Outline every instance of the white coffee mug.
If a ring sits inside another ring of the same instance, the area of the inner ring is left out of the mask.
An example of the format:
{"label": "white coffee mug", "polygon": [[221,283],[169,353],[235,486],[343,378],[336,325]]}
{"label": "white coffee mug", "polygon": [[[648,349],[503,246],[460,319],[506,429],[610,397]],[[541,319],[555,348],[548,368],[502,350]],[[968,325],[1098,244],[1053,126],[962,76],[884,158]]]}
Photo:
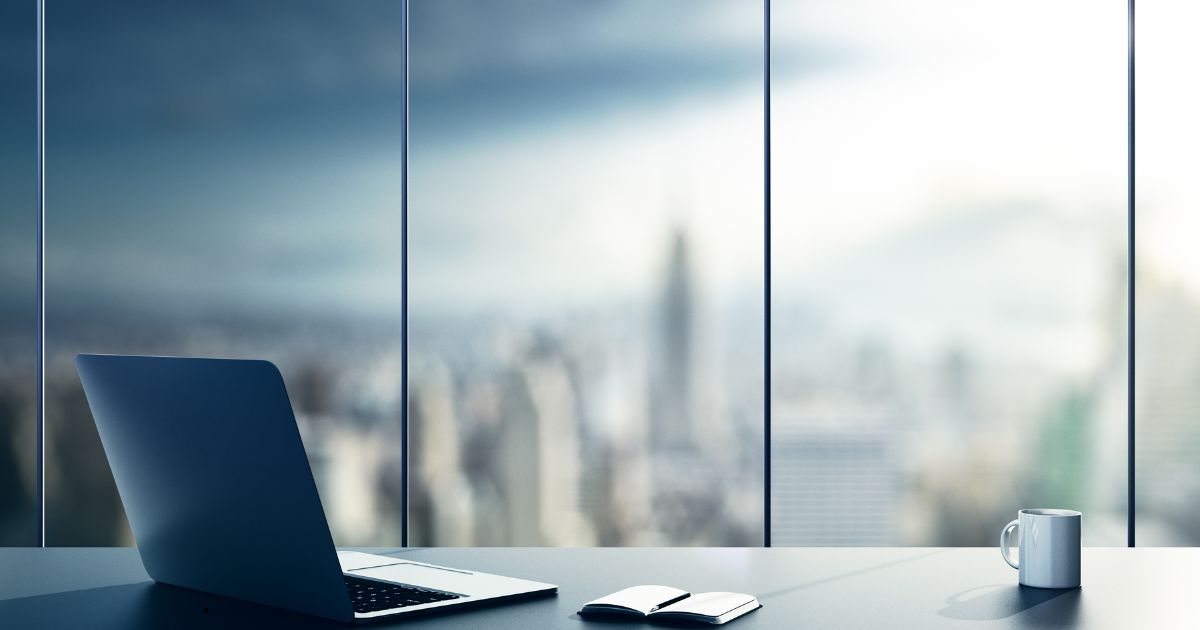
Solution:
{"label": "white coffee mug", "polygon": [[[1076,511],[1052,509],[1025,509],[1019,511],[1017,520],[1012,521],[1002,530],[1000,543],[1002,556],[1009,565],[1019,570],[1019,583],[1026,586],[1045,588],[1073,588],[1081,586],[1081,513]],[[1014,561],[1009,555],[1009,531],[1017,527],[1020,541],[1018,561]]]}

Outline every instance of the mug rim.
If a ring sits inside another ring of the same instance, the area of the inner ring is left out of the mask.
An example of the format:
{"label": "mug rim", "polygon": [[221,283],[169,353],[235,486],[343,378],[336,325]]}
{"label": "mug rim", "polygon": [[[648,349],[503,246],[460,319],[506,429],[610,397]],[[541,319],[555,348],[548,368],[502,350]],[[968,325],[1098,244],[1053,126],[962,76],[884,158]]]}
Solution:
{"label": "mug rim", "polygon": [[1031,516],[1062,517],[1081,517],[1082,513],[1077,511],[1061,509],[1021,509],[1018,514],[1027,514]]}

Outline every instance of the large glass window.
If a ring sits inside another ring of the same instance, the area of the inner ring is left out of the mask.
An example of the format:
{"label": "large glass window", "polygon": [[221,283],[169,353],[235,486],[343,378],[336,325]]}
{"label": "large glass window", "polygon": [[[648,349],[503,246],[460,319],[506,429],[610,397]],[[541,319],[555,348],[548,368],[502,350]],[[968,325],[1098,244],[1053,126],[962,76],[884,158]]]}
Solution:
{"label": "large glass window", "polygon": [[410,222],[412,545],[756,545],[762,542],[763,311],[762,170],[762,3],[754,1],[483,2],[412,2]]}
{"label": "large glass window", "polygon": [[270,359],[282,370],[337,544],[399,544],[400,536],[398,496],[401,394],[401,254],[402,12],[398,2],[94,2],[48,1],[47,62],[47,542],[51,545],[104,545],[133,543],[75,370],[74,357],[79,351]]}
{"label": "large glass window", "polygon": [[0,3],[0,546],[32,545],[36,543],[36,410],[35,402],[36,302],[36,4],[6,0]]}
{"label": "large glass window", "polygon": [[987,3],[842,1],[775,2],[773,305],[773,543],[783,545],[994,545],[998,528],[1023,507],[1050,506],[1083,510],[1085,545],[1124,544],[1125,475],[1125,2]]}
{"label": "large glass window", "polygon": [[1141,546],[1200,545],[1200,291],[1200,254],[1195,242],[1200,224],[1200,183],[1196,180],[1200,167],[1200,126],[1194,113],[1200,108],[1200,89],[1188,78],[1200,65],[1200,45],[1192,33],[1200,21],[1200,9],[1188,2],[1161,1],[1138,4],[1137,107],[1137,185],[1136,370],[1136,543]]}
{"label": "large glass window", "polygon": [[[272,359],[282,369],[337,544],[399,545],[404,517],[401,416],[409,413],[409,542],[413,545],[756,545],[762,543],[764,426],[763,3],[759,0],[411,1],[407,275],[402,231],[404,4],[391,0],[112,2],[61,0],[47,5],[46,473],[48,545],[133,544],[72,360],[79,351]],[[772,543],[776,545],[988,545],[1018,507],[1051,506],[1083,510],[1085,545],[1126,543],[1126,2],[992,3],[775,0],[773,36]],[[1188,33],[1200,14],[1176,1],[1139,6],[1137,330],[1138,544],[1185,545],[1200,541],[1196,378],[1200,377],[1200,263],[1192,245],[1199,93],[1186,78],[1199,52]],[[35,541],[35,3],[0,0],[0,546]]]}

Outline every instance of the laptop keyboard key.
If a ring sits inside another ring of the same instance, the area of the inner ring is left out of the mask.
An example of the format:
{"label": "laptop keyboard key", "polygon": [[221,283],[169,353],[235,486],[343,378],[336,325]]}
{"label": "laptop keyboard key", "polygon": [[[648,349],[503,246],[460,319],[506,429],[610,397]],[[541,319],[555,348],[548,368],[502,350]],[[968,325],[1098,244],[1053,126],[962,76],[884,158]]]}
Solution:
{"label": "laptop keyboard key", "polygon": [[460,596],[424,589],[348,576],[344,577],[354,610],[358,613],[363,613],[400,608],[461,598]]}

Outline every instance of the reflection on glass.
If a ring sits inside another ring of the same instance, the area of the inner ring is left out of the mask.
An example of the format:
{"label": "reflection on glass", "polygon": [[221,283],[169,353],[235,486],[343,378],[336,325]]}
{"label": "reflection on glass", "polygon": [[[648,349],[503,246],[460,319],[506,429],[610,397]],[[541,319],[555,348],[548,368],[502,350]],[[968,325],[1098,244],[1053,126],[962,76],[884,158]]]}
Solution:
{"label": "reflection on glass", "polygon": [[994,545],[1000,528],[1022,507],[1072,508],[1084,511],[1084,545],[1124,545],[1124,412],[1125,4],[1120,2],[1010,3],[853,1],[775,2],[773,308],[773,543],[783,545]]}
{"label": "reflection on glass", "polygon": [[71,1],[48,2],[47,419],[48,544],[55,545],[108,545],[133,543],[73,364],[78,352],[131,353],[271,359],[280,367],[287,385],[337,544],[399,544],[398,490],[400,441],[400,159],[402,48],[400,2],[275,1],[151,3],[127,1],[101,4]]}
{"label": "reflection on glass", "polygon": [[734,0],[536,4],[486,1],[412,3],[410,223],[412,543],[418,545],[754,545],[762,541],[762,191],[761,3]]}
{"label": "reflection on glass", "polygon": [[1138,223],[1136,303],[1136,508],[1136,543],[1140,546],[1190,546],[1200,544],[1200,366],[1200,257],[1195,243],[1200,203],[1200,185],[1195,177],[1200,164],[1195,148],[1200,141],[1200,126],[1195,113],[1200,105],[1200,91],[1193,81],[1182,79],[1196,70],[1200,47],[1187,28],[1200,18],[1200,10],[1190,2],[1168,1],[1138,4],[1137,111],[1137,201]]}
{"label": "reflection on glass", "polygon": [[0,1],[0,546],[36,545],[36,428],[35,424],[36,278],[36,3]]}

